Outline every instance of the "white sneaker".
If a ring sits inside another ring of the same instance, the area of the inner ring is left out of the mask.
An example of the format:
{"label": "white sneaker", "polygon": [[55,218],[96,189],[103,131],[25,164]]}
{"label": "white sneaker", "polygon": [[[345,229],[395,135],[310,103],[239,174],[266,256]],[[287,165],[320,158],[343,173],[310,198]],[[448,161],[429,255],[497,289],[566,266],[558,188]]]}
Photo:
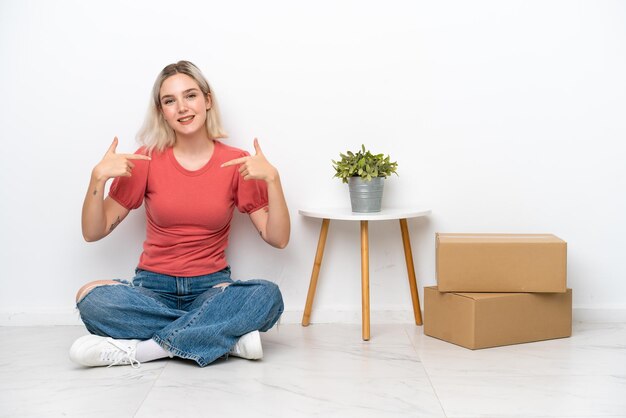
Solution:
{"label": "white sneaker", "polygon": [[263,357],[263,353],[259,331],[253,331],[240,337],[236,344],[231,350],[228,355],[230,355],[247,359],[252,360],[260,359]]}
{"label": "white sneaker", "polygon": [[70,359],[76,363],[85,366],[105,366],[109,367],[117,365],[130,365],[134,368],[140,367],[140,362],[136,360],[135,354],[137,343],[141,340],[117,340],[110,338],[93,335],[86,335],[76,340],[73,344],[70,350]]}

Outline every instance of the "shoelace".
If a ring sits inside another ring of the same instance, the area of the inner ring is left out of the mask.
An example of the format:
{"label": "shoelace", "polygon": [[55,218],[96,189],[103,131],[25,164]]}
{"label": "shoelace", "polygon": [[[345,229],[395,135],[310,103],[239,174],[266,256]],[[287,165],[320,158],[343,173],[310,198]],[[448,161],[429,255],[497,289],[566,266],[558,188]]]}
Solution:
{"label": "shoelace", "polygon": [[111,367],[120,364],[130,364],[132,368],[139,368],[141,364],[135,357],[135,347],[126,346],[118,342],[111,338],[107,338],[107,342],[114,346],[115,348],[106,349],[101,351],[100,357],[103,362],[110,363],[107,367]]}

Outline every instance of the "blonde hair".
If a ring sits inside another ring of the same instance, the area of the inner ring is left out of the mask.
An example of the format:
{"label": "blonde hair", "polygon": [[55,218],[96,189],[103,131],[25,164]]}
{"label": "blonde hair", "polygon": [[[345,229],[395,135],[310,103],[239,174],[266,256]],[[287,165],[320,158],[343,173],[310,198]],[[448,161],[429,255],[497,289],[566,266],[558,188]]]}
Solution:
{"label": "blonde hair", "polygon": [[206,115],[206,128],[209,139],[225,138],[227,135],[222,127],[221,118],[217,101],[215,96],[210,87],[208,82],[200,70],[192,63],[188,61],[179,61],[179,62],[167,65],[159,74],[154,83],[152,90],[152,95],[144,122],[141,128],[137,134],[137,140],[150,152],[155,148],[160,151],[175,144],[176,140],[176,136],[173,130],[167,123],[163,117],[161,110],[160,95],[160,90],[163,83],[166,79],[176,74],[184,74],[192,78],[198,85],[204,96],[210,96],[211,100],[211,106]]}

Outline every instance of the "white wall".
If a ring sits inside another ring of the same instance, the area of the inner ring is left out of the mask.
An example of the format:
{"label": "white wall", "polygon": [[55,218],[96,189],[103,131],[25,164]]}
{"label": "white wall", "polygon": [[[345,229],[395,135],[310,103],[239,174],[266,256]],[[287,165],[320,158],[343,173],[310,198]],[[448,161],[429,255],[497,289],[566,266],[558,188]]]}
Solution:
{"label": "white wall", "polygon": [[[173,2],[0,0],[0,121],[3,128],[0,179],[0,323],[62,323],[76,318],[72,310],[75,291],[84,281],[117,277],[130,278],[140,252],[144,225],[142,209],[135,212],[106,240],[88,245],[80,236],[80,210],[90,171],[117,134],[122,152],[135,150],[134,135],[142,121],[153,80],[164,65],[187,58],[203,69],[218,95],[232,145],[252,150],[252,138],[257,135],[267,156],[280,169],[293,223],[291,244],[281,252],[263,244],[244,215],[236,217],[229,256],[236,278],[263,277],[279,282],[285,296],[287,321],[298,321],[304,304],[321,221],[302,218],[297,211],[300,207],[348,205],[347,187],[332,177],[331,159],[364,143],[374,151],[388,153],[399,162],[399,176],[387,180],[384,206],[418,205],[433,208],[429,219],[409,221],[419,287],[434,284],[434,232],[551,232],[568,241],[569,286],[573,288],[575,308],[626,310],[626,279],[624,258],[626,166],[622,144],[626,135],[626,5],[619,1],[484,1],[480,2],[350,1],[291,2],[286,0]],[[360,273],[358,223],[331,223],[312,321],[360,320]],[[410,320],[410,300],[398,226],[393,221],[370,225],[372,320]]]}

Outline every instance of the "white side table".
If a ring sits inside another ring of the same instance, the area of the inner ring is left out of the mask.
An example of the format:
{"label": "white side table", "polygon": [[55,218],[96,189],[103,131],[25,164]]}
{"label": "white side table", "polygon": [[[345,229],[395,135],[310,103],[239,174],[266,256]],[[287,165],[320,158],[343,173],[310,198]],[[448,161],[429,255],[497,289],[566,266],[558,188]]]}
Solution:
{"label": "white side table", "polygon": [[319,218],[323,219],[318,243],[302,322],[302,326],[308,326],[310,322],[310,317],[330,221],[330,220],[361,221],[361,270],[362,292],[362,336],[365,341],[370,339],[369,275],[369,254],[368,221],[399,220],[404,249],[406,263],[415,321],[416,325],[422,325],[422,321],[409,234],[406,219],[411,218],[426,216],[432,212],[428,209],[412,208],[383,209],[380,213],[354,213],[348,208],[308,208],[299,210],[300,214],[307,217]]}

